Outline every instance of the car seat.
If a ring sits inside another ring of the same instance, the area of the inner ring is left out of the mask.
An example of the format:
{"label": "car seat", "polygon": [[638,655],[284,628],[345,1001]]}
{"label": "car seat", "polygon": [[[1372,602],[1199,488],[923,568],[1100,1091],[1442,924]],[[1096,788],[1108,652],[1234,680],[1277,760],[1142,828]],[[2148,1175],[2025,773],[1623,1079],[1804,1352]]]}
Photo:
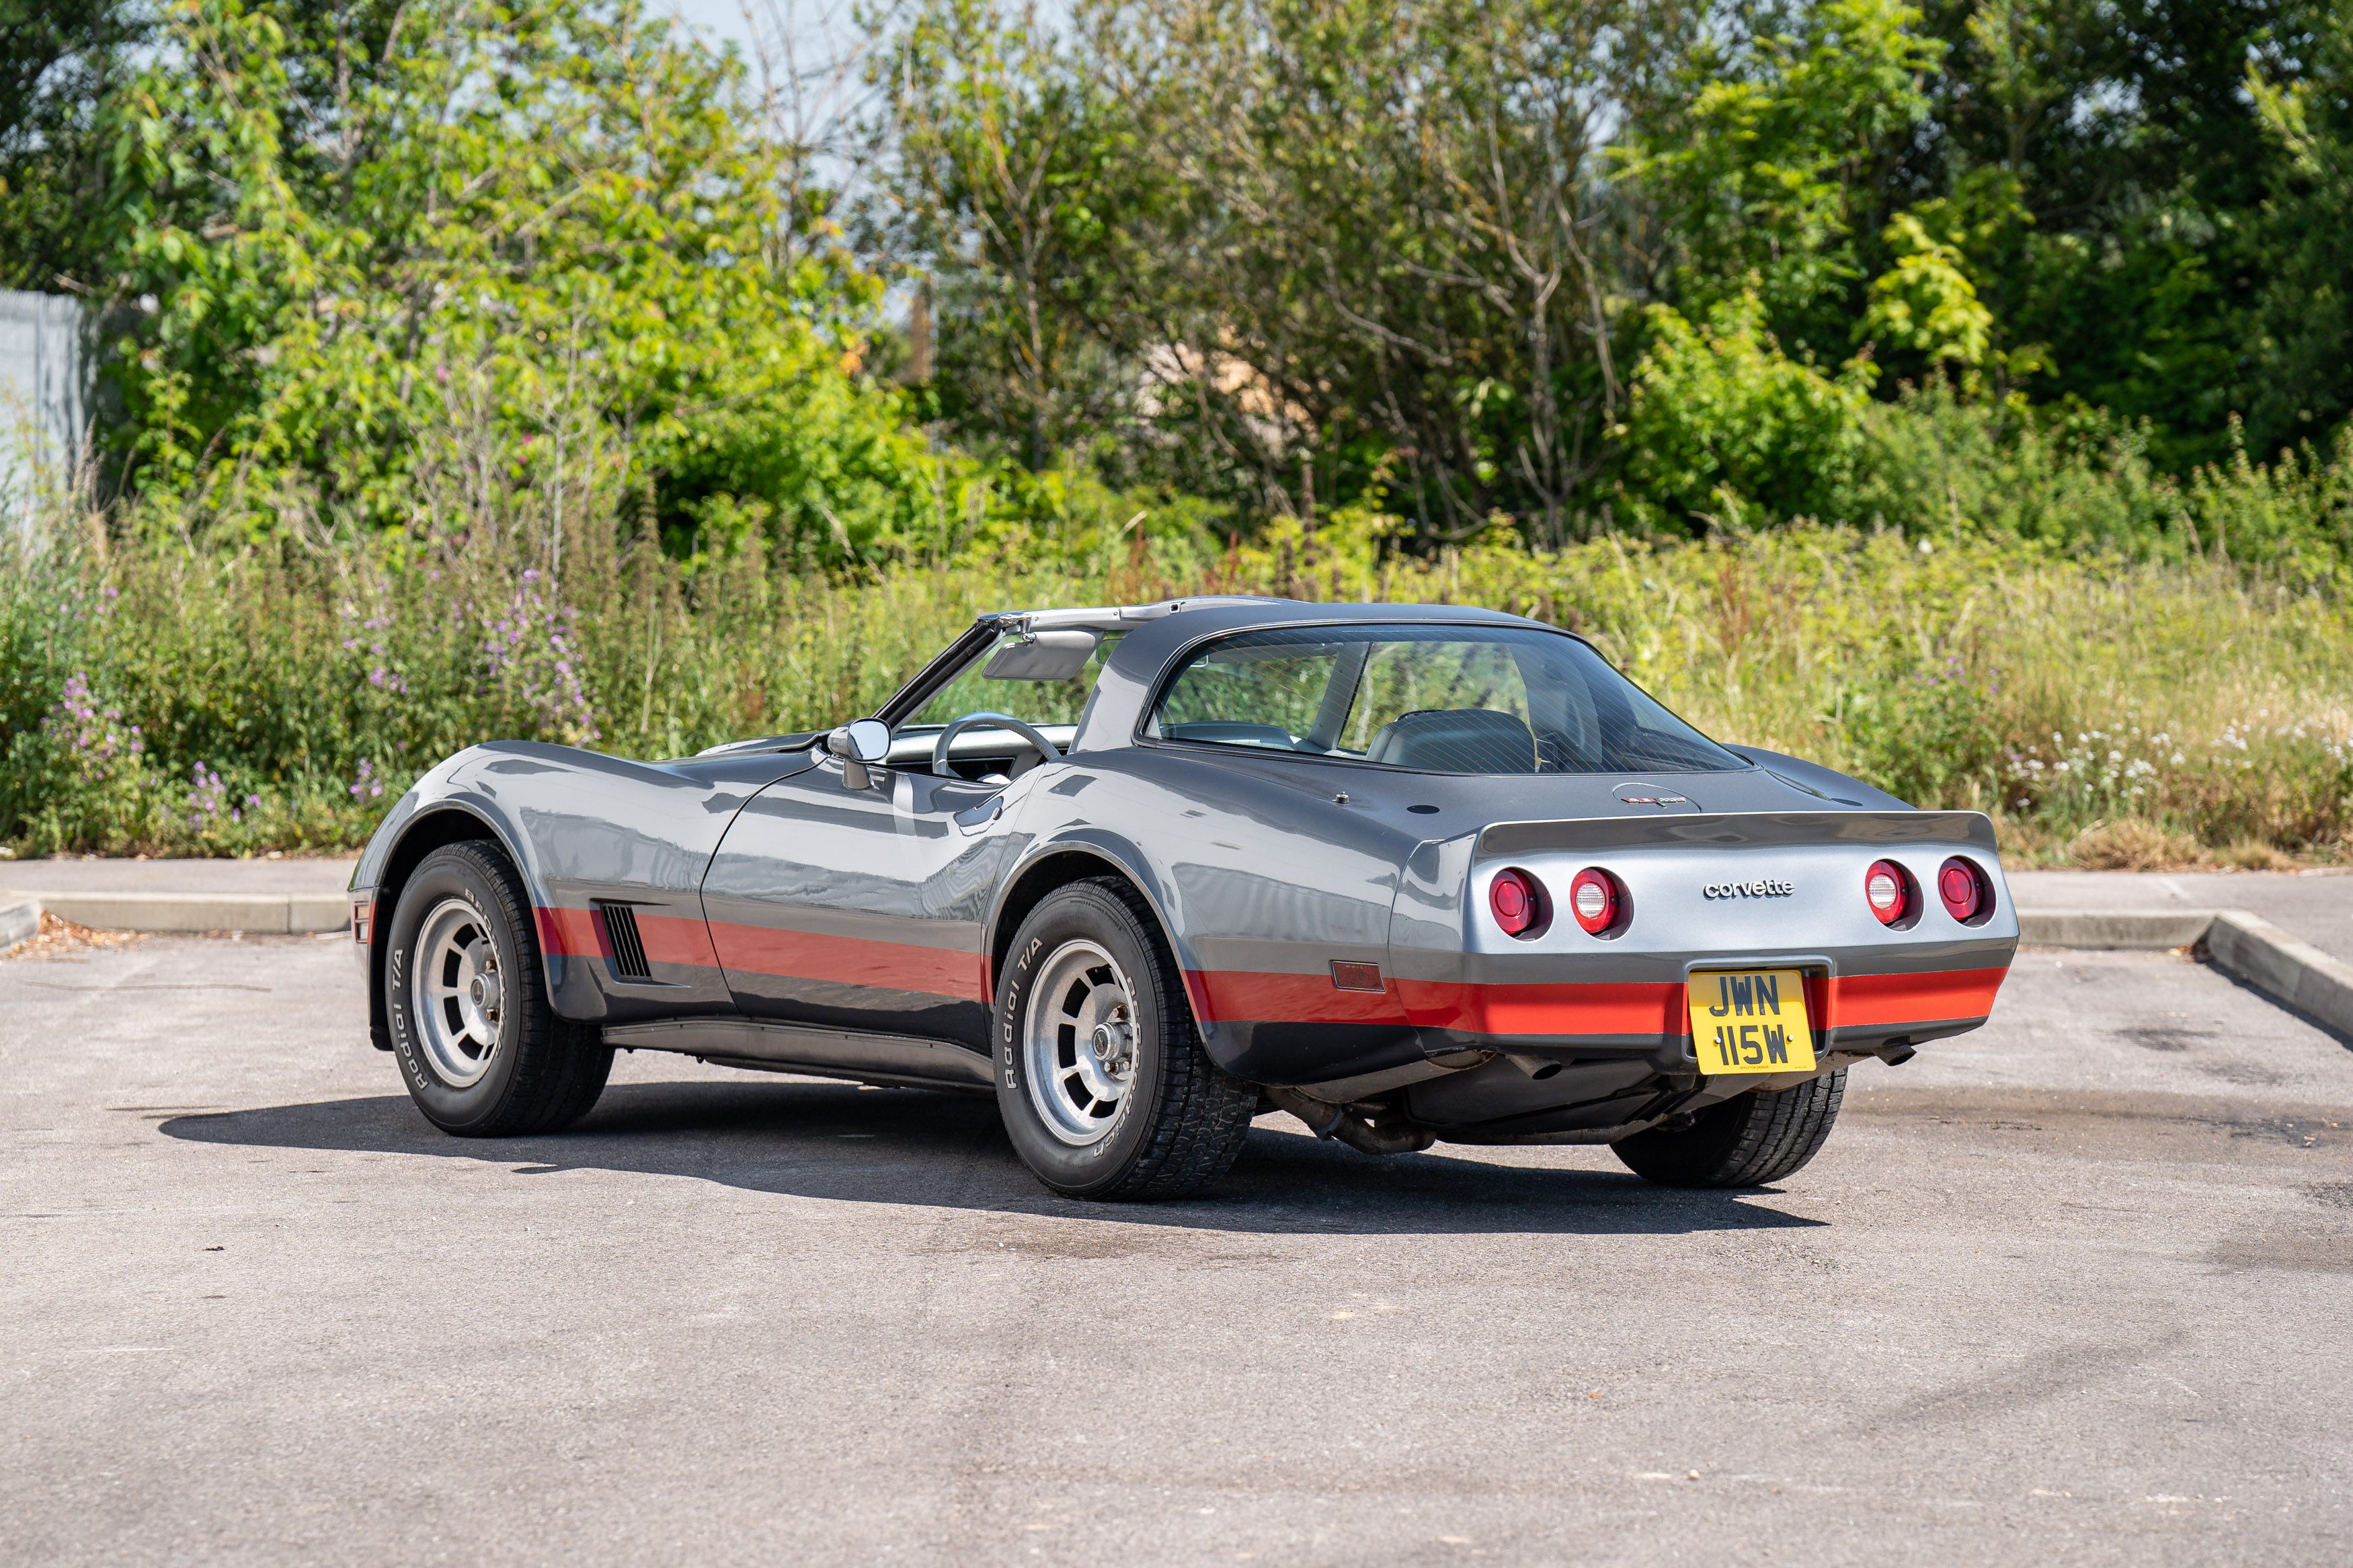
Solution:
{"label": "car seat", "polygon": [[1401,715],[1377,731],[1366,753],[1367,761],[1427,771],[1471,773],[1532,773],[1538,770],[1535,737],[1525,723],[1514,714],[1484,709],[1414,710]]}

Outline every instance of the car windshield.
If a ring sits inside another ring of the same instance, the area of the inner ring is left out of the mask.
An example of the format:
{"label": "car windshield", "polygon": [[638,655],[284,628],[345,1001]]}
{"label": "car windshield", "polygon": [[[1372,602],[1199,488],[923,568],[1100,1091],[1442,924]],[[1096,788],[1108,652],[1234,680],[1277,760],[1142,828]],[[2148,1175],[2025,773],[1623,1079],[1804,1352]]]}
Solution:
{"label": "car windshield", "polygon": [[902,731],[943,726],[963,715],[977,711],[1001,712],[1037,726],[1071,724],[1079,718],[1103,668],[1122,634],[1093,635],[1093,646],[1082,661],[1072,658],[1073,672],[1058,679],[1040,679],[1034,665],[1028,671],[1007,679],[990,672],[1005,668],[1007,656],[1022,646],[1023,638],[1008,633],[975,657],[900,727]]}
{"label": "car windshield", "polygon": [[1283,629],[1240,634],[1208,644],[1183,661],[1154,707],[1145,732],[1154,738],[1339,758],[1421,771],[1462,773],[1595,773],[1723,771],[1749,765],[1667,711],[1577,638],[1528,626],[1362,626]]}

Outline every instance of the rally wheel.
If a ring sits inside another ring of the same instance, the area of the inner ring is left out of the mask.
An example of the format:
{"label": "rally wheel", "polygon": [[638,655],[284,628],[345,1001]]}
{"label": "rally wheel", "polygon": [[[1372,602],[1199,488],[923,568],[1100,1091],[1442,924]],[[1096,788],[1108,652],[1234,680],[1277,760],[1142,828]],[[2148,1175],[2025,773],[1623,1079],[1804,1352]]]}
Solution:
{"label": "rally wheel", "polygon": [[1023,921],[1008,957],[994,1017],[997,1101],[1010,1138],[1021,1158],[1046,1185],[1067,1196],[1093,1199],[1166,1199],[1191,1194],[1222,1177],[1238,1156],[1258,1103],[1258,1091],[1218,1069],[1204,1050],[1175,964],[1141,896],[1121,880],[1105,878],[1072,883],[1046,897]]}
{"label": "rally wheel", "polygon": [[432,1124],[456,1136],[502,1137],[550,1131],[575,1121],[592,1107],[605,1086],[614,1054],[594,1027],[557,1018],[549,1005],[531,900],[512,862],[494,846],[467,840],[435,850],[418,865],[400,894],[389,934],[385,984],[391,1038],[413,1101]]}

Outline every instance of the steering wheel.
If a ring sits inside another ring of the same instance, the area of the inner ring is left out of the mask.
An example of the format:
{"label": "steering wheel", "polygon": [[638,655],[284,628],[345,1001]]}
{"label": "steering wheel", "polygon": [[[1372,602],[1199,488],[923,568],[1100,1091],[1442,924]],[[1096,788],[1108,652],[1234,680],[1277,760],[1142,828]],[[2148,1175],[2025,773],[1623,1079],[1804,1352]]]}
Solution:
{"label": "steering wheel", "polygon": [[968,728],[997,728],[1015,732],[1038,748],[1042,762],[1058,760],[1062,754],[1055,745],[1035,728],[1022,721],[1002,713],[983,710],[965,714],[951,721],[938,735],[932,752],[932,771],[940,776],[956,777],[949,764],[949,751],[952,742]]}

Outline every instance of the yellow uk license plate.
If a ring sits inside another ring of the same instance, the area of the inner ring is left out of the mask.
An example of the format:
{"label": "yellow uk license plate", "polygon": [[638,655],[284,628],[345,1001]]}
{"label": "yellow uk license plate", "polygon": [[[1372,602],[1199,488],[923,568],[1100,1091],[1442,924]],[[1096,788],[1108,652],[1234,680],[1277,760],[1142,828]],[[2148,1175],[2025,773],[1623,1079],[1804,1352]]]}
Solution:
{"label": "yellow uk license plate", "polygon": [[1816,1067],[1803,976],[1797,970],[1736,970],[1693,973],[1689,978],[1689,1016],[1700,1071],[1708,1075],[1809,1071]]}

